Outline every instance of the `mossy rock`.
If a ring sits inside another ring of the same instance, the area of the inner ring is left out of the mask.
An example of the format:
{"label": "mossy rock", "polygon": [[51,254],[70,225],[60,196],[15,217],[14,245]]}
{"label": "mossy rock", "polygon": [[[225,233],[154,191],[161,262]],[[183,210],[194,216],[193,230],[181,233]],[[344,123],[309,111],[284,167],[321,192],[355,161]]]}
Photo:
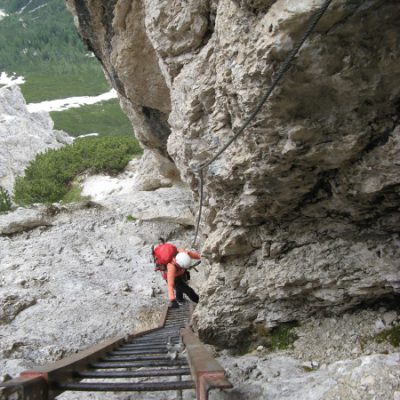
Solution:
{"label": "mossy rock", "polygon": [[293,330],[300,325],[296,322],[289,322],[272,329],[271,334],[271,348],[274,350],[285,350],[292,347],[294,343],[298,338],[297,334]]}
{"label": "mossy rock", "polygon": [[396,348],[400,346],[400,325],[398,325],[391,328],[383,331],[376,335],[375,338],[376,342],[381,343],[387,342],[391,344],[392,346]]}
{"label": "mossy rock", "polygon": [[255,351],[258,346],[262,346],[270,351],[285,350],[291,348],[298,337],[293,328],[299,327],[299,322],[294,321],[278,325],[280,326],[270,329],[266,328],[263,324],[257,324],[252,327],[252,331],[249,335],[245,335],[243,340],[236,348],[239,355],[247,354]]}

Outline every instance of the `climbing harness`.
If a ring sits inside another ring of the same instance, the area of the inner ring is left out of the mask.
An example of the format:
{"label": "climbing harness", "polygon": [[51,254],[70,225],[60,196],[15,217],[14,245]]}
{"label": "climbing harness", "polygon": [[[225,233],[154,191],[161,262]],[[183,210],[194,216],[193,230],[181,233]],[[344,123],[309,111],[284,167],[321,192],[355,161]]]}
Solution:
{"label": "climbing harness", "polygon": [[192,245],[194,247],[196,243],[198,235],[204,199],[204,170],[225,152],[228,147],[240,136],[257,115],[283,77],[290,68],[293,60],[307,39],[311,35],[317,24],[328,8],[332,0],[325,0],[320,9],[313,15],[307,28],[303,35],[291,51],[277,73],[270,86],[261,99],[260,102],[234,135],[227,142],[212,158],[204,163],[193,168],[193,172],[199,174],[200,187],[199,189],[200,193],[199,206],[194,239]]}

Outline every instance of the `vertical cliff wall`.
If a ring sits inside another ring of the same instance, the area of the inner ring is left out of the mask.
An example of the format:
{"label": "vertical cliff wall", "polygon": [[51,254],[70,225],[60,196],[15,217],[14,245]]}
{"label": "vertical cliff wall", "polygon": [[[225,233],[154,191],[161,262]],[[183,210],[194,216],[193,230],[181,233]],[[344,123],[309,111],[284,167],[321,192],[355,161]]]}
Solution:
{"label": "vertical cliff wall", "polygon": [[[247,132],[214,163],[209,167],[206,175],[205,210],[202,226],[203,252],[210,262],[197,315],[198,327],[202,337],[216,344],[236,343],[245,332],[253,332],[257,325],[271,327],[286,321],[301,319],[316,313],[336,313],[378,298],[398,296],[400,292],[399,249],[400,113],[400,8],[397,0],[334,0],[282,83]],[[309,17],[321,4],[321,0],[292,1],[224,0],[66,0],[74,15],[80,35],[101,62],[110,81],[118,91],[123,105],[133,124],[138,138],[147,150],[167,159],[172,158],[183,179],[198,196],[198,180],[191,167],[210,158],[255,107],[278,68],[307,24]]]}

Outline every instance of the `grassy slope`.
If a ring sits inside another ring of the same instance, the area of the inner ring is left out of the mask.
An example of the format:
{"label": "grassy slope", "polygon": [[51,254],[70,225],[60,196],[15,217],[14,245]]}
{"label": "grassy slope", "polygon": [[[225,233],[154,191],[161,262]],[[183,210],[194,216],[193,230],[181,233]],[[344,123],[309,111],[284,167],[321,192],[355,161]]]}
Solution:
{"label": "grassy slope", "polygon": [[46,68],[19,73],[25,77],[26,83],[21,86],[22,91],[27,103],[33,103],[40,102],[44,100],[50,100],[78,96],[92,96],[101,94],[111,89],[105,79],[102,70],[95,65],[77,72],[71,71],[60,73],[51,69],[46,70]]}
{"label": "grassy slope", "polygon": [[[84,106],[77,109],[72,109],[61,112],[52,112],[51,116],[55,124],[55,128],[69,132],[73,136],[78,136],[82,134],[91,133],[95,132],[100,134],[115,135],[132,135],[132,127],[127,117],[121,111],[118,100],[114,99],[109,101],[100,103],[93,105]],[[94,121],[96,121],[95,131],[94,129]]]}

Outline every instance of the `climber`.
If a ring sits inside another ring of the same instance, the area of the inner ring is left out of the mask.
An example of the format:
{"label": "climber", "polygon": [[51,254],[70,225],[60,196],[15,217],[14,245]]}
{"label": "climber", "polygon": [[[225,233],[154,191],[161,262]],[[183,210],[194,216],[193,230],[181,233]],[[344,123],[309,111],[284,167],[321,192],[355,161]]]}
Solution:
{"label": "climber", "polygon": [[182,249],[177,249],[177,247],[170,243],[167,243],[160,237],[160,244],[152,249],[153,258],[156,265],[155,270],[161,271],[164,279],[167,281],[168,289],[168,294],[171,308],[178,308],[185,300],[183,295],[186,294],[193,302],[198,303],[199,297],[197,294],[186,282],[190,279],[190,275],[188,269],[191,265],[192,259],[200,260],[200,256],[197,252],[189,251]]}

